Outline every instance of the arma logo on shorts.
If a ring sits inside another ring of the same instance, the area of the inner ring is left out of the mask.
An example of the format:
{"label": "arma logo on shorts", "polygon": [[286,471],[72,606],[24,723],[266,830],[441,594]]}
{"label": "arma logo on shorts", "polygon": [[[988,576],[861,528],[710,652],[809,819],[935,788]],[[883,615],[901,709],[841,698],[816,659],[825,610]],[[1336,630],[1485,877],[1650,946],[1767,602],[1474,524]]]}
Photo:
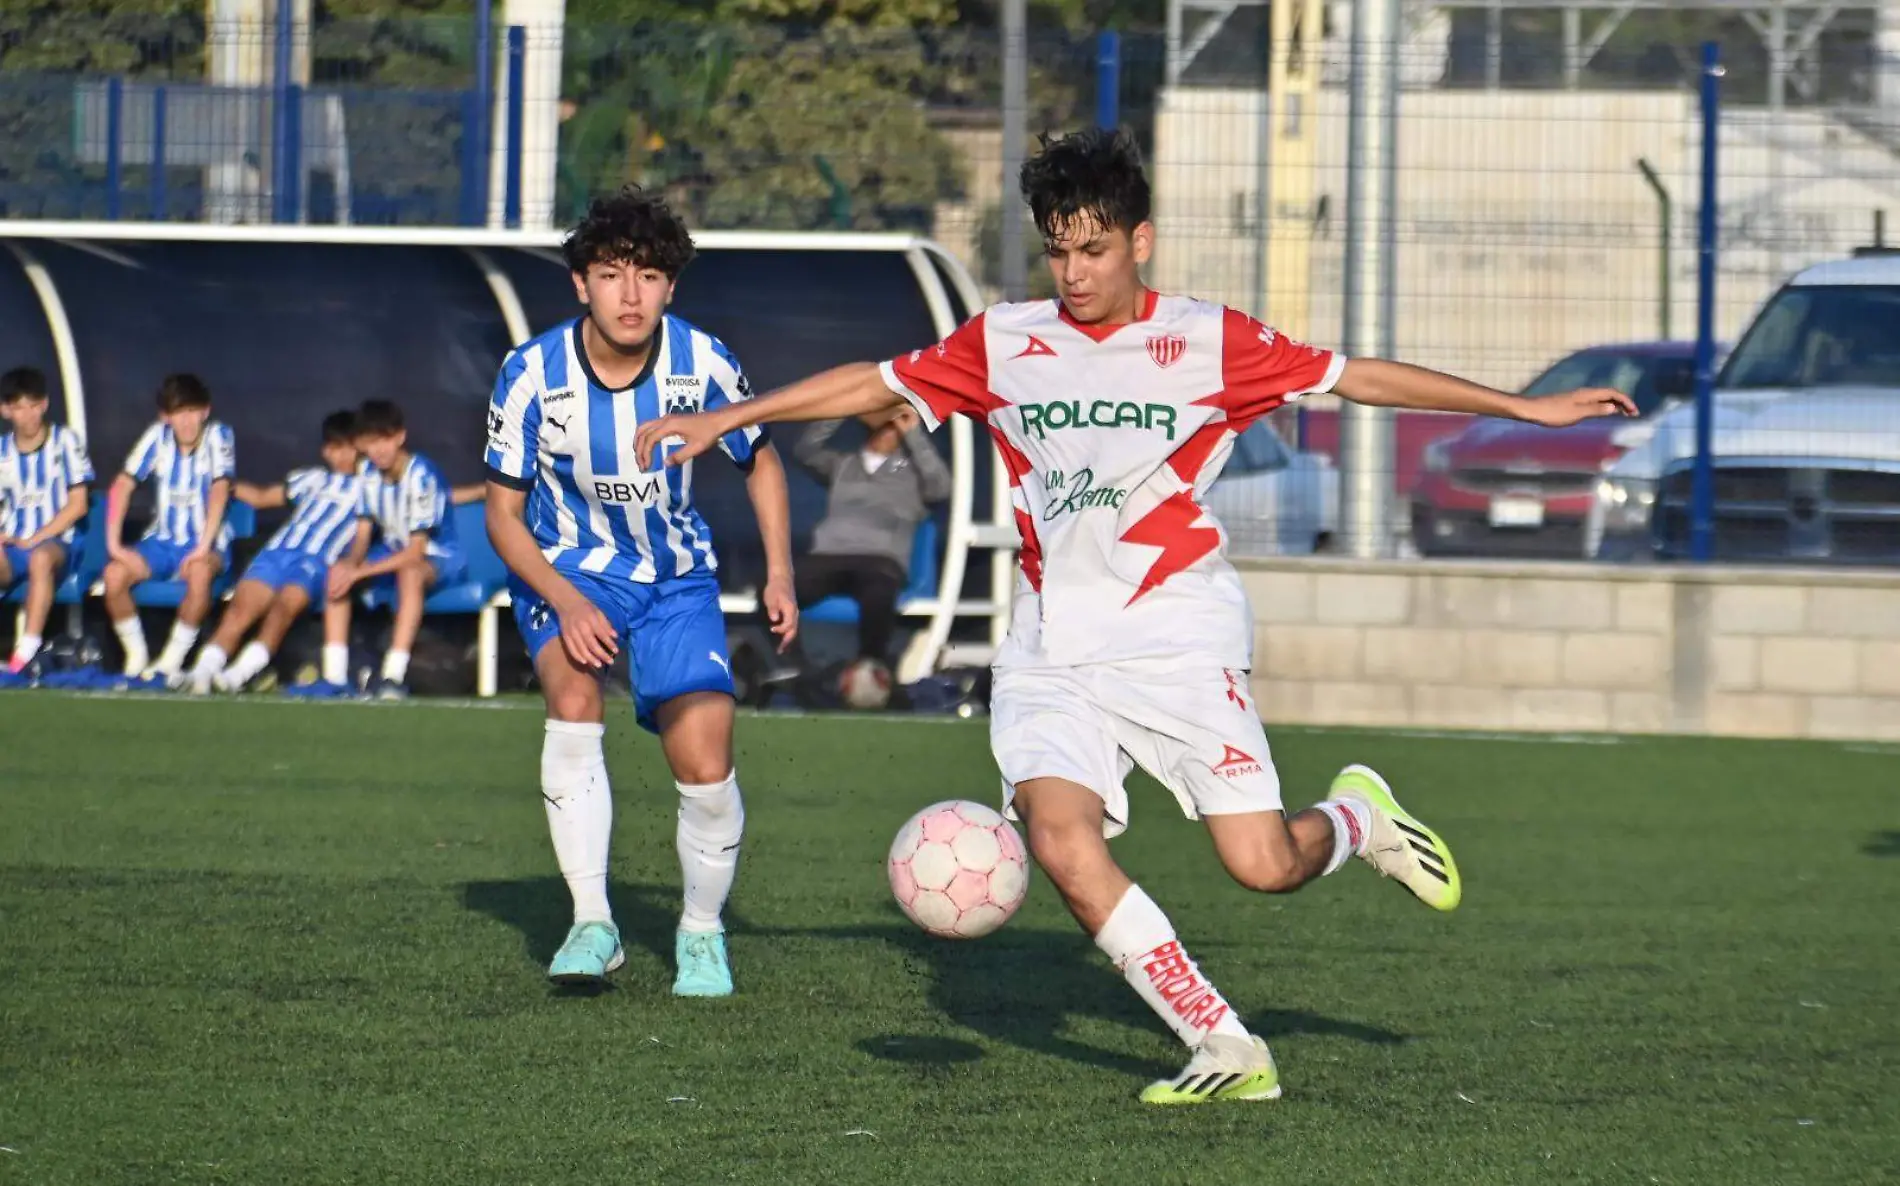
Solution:
{"label": "arma logo on shorts", "polygon": [[1175,438],[1176,408],[1165,404],[1102,400],[1087,402],[1076,400],[1022,406],[1020,410],[1023,432],[1039,440],[1045,439],[1048,432],[1073,428],[1132,428],[1164,432],[1170,442]]}
{"label": "arma logo on shorts", "polygon": [[1261,774],[1263,770],[1261,763],[1254,757],[1231,745],[1224,745],[1224,756],[1210,767],[1214,772],[1229,780]]}

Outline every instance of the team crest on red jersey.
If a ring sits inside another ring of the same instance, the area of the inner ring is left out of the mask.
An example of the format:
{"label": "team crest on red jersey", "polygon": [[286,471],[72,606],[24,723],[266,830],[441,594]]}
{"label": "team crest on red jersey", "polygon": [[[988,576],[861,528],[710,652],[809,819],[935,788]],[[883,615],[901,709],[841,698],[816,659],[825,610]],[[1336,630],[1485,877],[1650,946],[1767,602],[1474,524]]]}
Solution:
{"label": "team crest on red jersey", "polygon": [[1146,344],[1151,360],[1158,366],[1164,368],[1171,366],[1183,356],[1187,348],[1187,340],[1183,335],[1168,334],[1148,337]]}

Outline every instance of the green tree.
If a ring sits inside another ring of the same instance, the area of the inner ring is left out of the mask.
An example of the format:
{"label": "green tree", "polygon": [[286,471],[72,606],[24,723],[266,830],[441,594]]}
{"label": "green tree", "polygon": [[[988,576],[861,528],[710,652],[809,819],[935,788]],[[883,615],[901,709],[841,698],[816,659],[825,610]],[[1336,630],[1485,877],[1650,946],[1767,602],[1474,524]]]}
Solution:
{"label": "green tree", "polygon": [[721,0],[697,7],[687,21],[668,0],[578,0],[571,6],[568,54],[569,94],[578,104],[563,136],[570,207],[591,192],[629,181],[665,187],[701,226],[797,228],[843,224],[866,229],[928,226],[933,203],[960,192],[961,174],[955,154],[928,121],[924,100],[947,72],[931,51],[932,39],[958,14],[951,0]]}

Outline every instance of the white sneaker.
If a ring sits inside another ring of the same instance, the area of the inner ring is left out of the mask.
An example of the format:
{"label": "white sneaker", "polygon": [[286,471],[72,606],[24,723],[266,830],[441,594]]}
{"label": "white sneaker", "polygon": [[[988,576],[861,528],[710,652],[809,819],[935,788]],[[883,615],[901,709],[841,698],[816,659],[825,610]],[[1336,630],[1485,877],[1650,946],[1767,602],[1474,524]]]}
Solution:
{"label": "white sneaker", "polygon": [[1330,797],[1354,799],[1366,807],[1372,824],[1361,858],[1383,875],[1397,881],[1423,903],[1443,912],[1457,908],[1462,896],[1462,879],[1448,846],[1430,829],[1398,805],[1387,782],[1372,768],[1354,764],[1343,769],[1331,783]]}
{"label": "white sneaker", "polygon": [[1204,1039],[1182,1072],[1171,1079],[1155,1081],[1138,1096],[1143,1103],[1167,1105],[1192,1104],[1229,1100],[1246,1101],[1277,1099],[1282,1095],[1276,1067],[1266,1042],[1257,1036],[1243,1038],[1213,1033]]}

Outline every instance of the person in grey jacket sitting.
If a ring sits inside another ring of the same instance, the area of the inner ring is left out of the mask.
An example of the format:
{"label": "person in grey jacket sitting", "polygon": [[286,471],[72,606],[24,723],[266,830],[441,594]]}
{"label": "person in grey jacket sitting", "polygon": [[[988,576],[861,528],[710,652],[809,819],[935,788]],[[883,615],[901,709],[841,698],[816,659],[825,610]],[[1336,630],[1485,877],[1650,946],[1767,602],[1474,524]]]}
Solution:
{"label": "person in grey jacket sitting", "polygon": [[[869,435],[861,447],[847,452],[830,444],[845,421],[818,422],[808,428],[793,450],[794,459],[830,490],[827,512],[815,528],[811,551],[797,562],[794,596],[802,608],[839,593],[856,601],[859,608],[858,655],[886,662],[897,620],[897,598],[907,582],[914,533],[933,505],[950,497],[951,472],[910,407],[861,417]],[[804,666],[795,642],[781,679]]]}

